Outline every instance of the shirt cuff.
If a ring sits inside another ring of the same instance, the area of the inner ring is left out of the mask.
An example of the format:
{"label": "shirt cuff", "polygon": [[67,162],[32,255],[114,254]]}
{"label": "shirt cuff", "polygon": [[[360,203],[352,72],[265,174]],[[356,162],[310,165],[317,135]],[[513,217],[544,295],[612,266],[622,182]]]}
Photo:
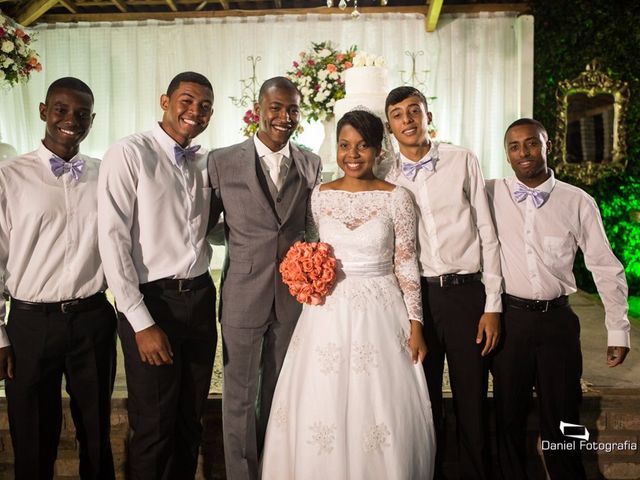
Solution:
{"label": "shirt cuff", "polygon": [[7,334],[6,331],[5,325],[0,325],[0,348],[3,348],[11,345],[11,343]]}
{"label": "shirt cuff", "polygon": [[487,294],[486,296],[485,307],[484,311],[487,313],[502,313],[502,302],[500,294]]}
{"label": "shirt cuff", "polygon": [[151,315],[143,301],[135,307],[129,311],[123,312],[133,329],[136,333],[152,326],[156,324],[155,323]]}
{"label": "shirt cuff", "polygon": [[630,335],[628,331],[620,330],[609,330],[608,333],[608,346],[617,346],[630,348]]}

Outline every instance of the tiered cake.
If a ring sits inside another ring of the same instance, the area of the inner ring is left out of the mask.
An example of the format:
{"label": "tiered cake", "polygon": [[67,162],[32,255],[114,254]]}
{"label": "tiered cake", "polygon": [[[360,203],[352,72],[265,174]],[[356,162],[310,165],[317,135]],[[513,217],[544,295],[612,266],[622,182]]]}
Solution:
{"label": "tiered cake", "polygon": [[334,107],[334,114],[337,122],[347,111],[355,109],[359,106],[363,106],[384,119],[385,115],[384,107],[387,94],[388,94],[388,82],[387,71],[385,67],[366,66],[349,68],[345,72],[345,88],[346,94],[345,98],[337,101]]}

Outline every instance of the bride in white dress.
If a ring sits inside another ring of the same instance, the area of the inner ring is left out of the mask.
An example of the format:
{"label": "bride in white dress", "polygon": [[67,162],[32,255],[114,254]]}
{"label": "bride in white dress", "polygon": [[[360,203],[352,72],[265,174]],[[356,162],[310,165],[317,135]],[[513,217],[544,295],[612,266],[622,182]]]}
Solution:
{"label": "bride in white dress", "polygon": [[332,245],[337,262],[337,280],[333,291],[320,306],[305,305],[290,344],[274,395],[263,452],[262,480],[427,480],[432,478],[435,453],[435,442],[429,397],[421,362],[426,352],[422,331],[422,312],[415,242],[415,216],[413,204],[407,192],[375,177],[373,167],[381,145],[384,126],[379,118],[367,111],[351,111],[338,122],[338,164],[345,174],[343,178],[316,188],[311,197],[312,222],[321,240]]}

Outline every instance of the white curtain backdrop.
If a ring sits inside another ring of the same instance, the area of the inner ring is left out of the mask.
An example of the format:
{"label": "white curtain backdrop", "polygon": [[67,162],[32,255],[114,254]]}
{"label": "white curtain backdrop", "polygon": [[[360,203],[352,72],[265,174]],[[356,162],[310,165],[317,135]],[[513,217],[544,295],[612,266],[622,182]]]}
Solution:
{"label": "white curtain backdrop", "polygon": [[[241,80],[252,75],[248,55],[261,56],[256,70],[260,81],[286,72],[300,51],[309,48],[311,42],[330,40],[342,50],[356,44],[360,50],[385,56],[392,88],[402,84],[401,70],[409,71],[411,66],[407,51],[424,51],[417,58],[417,70],[422,80],[425,69],[430,72],[426,78],[426,95],[438,97],[430,105],[440,139],[468,147],[479,155],[486,177],[499,177],[510,172],[505,162],[502,139],[505,127],[517,117],[532,115],[533,81],[533,17],[508,14],[442,15],[436,32],[426,34],[424,16],[416,14],[387,14],[363,15],[356,22],[346,15],[299,15],[178,20],[174,22],[147,21],[143,22],[56,24],[36,28],[37,41],[34,46],[40,54],[44,70],[33,74],[30,83],[0,93],[0,138],[22,152],[32,151],[43,136],[44,126],[38,115],[38,103],[43,101],[47,86],[60,76],[75,76],[87,82],[94,92],[96,117],[92,131],[81,147],[84,153],[99,157],[112,142],[133,132],[147,130],[161,117],[159,98],[174,75],[180,71],[193,70],[207,75],[215,88],[215,111],[211,124],[197,141],[208,149],[240,142],[244,108],[235,107],[229,97],[241,95]],[[321,138],[313,138],[321,129],[308,128],[304,142],[312,146],[319,145]]]}

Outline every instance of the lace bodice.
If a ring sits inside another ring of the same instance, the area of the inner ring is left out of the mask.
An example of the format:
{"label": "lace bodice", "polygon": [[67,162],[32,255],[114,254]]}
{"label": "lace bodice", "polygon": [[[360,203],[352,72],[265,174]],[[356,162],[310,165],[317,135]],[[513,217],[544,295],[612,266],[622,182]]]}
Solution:
{"label": "lace bodice", "polygon": [[[416,250],[416,224],[414,207],[408,192],[399,186],[392,191],[376,191],[350,192],[335,190],[322,191],[317,187],[312,193],[310,213],[307,224],[307,235],[309,239],[319,239],[330,244],[333,248],[339,266],[347,279],[353,276],[372,278],[380,277],[393,273],[402,292],[409,318],[422,321],[421,295]],[[384,291],[377,292],[363,284],[364,292],[384,295]],[[340,294],[340,281],[333,294]],[[357,297],[357,293],[349,292]]]}

